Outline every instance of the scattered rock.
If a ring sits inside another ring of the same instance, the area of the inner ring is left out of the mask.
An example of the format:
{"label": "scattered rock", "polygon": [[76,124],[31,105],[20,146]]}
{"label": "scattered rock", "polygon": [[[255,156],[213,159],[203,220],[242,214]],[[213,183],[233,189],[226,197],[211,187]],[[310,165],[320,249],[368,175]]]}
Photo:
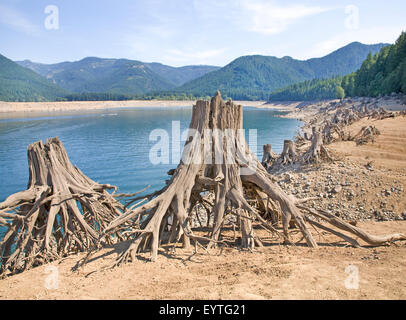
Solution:
{"label": "scattered rock", "polygon": [[292,174],[288,173],[286,173],[285,176],[285,181],[286,183],[290,183],[293,182],[293,178]]}

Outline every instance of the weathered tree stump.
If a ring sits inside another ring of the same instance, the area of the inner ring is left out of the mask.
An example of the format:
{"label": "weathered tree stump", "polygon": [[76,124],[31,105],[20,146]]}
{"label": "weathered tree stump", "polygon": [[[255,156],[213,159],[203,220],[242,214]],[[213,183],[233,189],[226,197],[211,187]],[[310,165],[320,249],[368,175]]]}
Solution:
{"label": "weathered tree stump", "polygon": [[364,145],[370,142],[374,143],[375,141],[375,137],[379,135],[380,135],[380,131],[374,126],[364,126],[353,138],[357,145]]}
{"label": "weathered tree stump", "polygon": [[[87,250],[99,236],[106,226],[124,210],[124,206],[105,190],[116,188],[107,184],[100,184],[91,180],[76,167],[72,165],[62,144],[57,138],[47,140],[44,145],[41,141],[31,144],[28,148],[29,182],[27,190],[13,194],[0,204],[0,223],[7,227],[4,237],[0,242],[1,264],[1,273],[8,271],[15,273],[59,258],[71,253]],[[107,242],[123,239],[119,233],[105,238]]]}
{"label": "weathered tree stump", "polygon": [[279,162],[284,165],[289,164],[295,163],[297,159],[297,153],[295,144],[290,140],[284,140],[284,147],[282,152],[280,156],[280,160]]}
{"label": "weathered tree stump", "polygon": [[267,170],[272,167],[272,166],[278,158],[278,155],[273,152],[272,147],[270,144],[267,144],[263,146],[263,155],[262,162],[261,162],[265,169]]}
{"label": "weathered tree stump", "polygon": [[[212,248],[221,242],[221,231],[226,214],[232,212],[238,216],[241,223],[242,243],[243,247],[252,249],[255,243],[259,243],[259,239],[255,236],[251,221],[255,220],[271,231],[276,231],[245,198],[244,191],[246,185],[253,186],[267,195],[274,201],[278,202],[283,212],[284,238],[288,239],[288,228],[291,217],[294,217],[308,244],[313,247],[318,247],[306,226],[301,213],[295,206],[291,198],[282,191],[279,186],[272,181],[270,176],[249,149],[241,131],[242,127],[242,106],[237,105],[230,101],[224,103],[219,92],[210,101],[198,101],[194,107],[189,132],[190,138],[185,144],[181,161],[168,184],[157,197],[114,220],[104,231],[103,236],[121,227],[129,220],[141,215],[148,217],[140,230],[133,230],[134,239],[123,254],[119,257],[117,264],[135,259],[136,253],[145,250],[151,250],[151,260],[156,261],[161,236],[162,224],[166,225],[169,217],[173,216],[172,230],[182,230],[185,236],[195,241],[208,241],[207,247]],[[211,213],[214,217],[214,223],[209,238],[197,237],[189,227],[188,219],[202,192],[208,192],[215,193],[215,201]],[[170,240],[179,241],[179,235],[173,235]]]}
{"label": "weathered tree stump", "polygon": [[321,156],[323,156],[327,159],[331,161],[332,159],[328,152],[325,148],[323,144],[323,137],[322,133],[317,130],[314,126],[312,129],[313,134],[312,135],[312,142],[310,148],[304,153],[302,157],[302,161],[305,163],[318,163],[319,161]]}
{"label": "weathered tree stump", "polygon": [[323,139],[323,144],[329,144],[333,142],[340,141],[344,141],[348,140],[349,136],[349,134],[346,134],[341,126],[330,122],[331,121],[326,121],[326,122],[322,131]]}
{"label": "weathered tree stump", "polygon": [[360,118],[358,113],[351,109],[346,108],[344,109],[338,109],[335,114],[334,118],[332,120],[333,123],[342,126],[347,126],[359,120]]}

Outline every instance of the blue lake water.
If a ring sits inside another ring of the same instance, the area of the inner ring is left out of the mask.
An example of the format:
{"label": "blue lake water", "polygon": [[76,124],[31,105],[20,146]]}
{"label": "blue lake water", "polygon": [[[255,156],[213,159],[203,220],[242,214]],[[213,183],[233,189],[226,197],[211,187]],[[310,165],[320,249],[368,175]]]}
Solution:
{"label": "blue lake water", "polygon": [[[45,140],[50,137],[58,136],[64,145],[73,164],[77,166],[93,180],[118,186],[121,192],[135,192],[151,184],[149,192],[163,187],[168,177],[166,173],[169,169],[174,168],[177,164],[166,164],[152,165],[149,159],[150,148],[157,143],[149,140],[151,131],[158,128],[165,129],[171,135],[172,121],[179,121],[181,132],[189,127],[192,110],[187,107],[175,107],[173,108],[141,108],[104,110],[85,113],[75,113],[62,115],[57,113],[39,117],[7,119],[0,119],[0,202],[4,200],[7,196],[18,191],[27,189],[28,171],[26,150],[28,145],[39,140]],[[275,151],[280,152],[283,146],[283,139],[292,139],[301,124],[298,120],[274,117],[280,113],[270,110],[244,107],[244,129],[257,129],[257,157],[262,158],[262,146],[267,143],[271,143]]]}

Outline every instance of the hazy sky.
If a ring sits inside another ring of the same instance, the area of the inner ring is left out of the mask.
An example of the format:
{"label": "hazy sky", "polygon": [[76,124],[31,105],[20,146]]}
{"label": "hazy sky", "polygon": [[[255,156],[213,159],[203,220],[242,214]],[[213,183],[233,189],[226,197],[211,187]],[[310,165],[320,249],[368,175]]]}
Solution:
{"label": "hazy sky", "polygon": [[290,56],[300,59],[322,56],[353,41],[368,43],[388,42],[392,44],[406,27],[406,0],[374,1],[324,1],[222,0],[0,0],[0,53],[14,60],[29,59],[36,62],[50,63],[79,60],[87,56],[95,56],[107,58],[126,58],[149,62],[155,61],[175,66],[198,64],[225,65],[241,55],[257,54],[279,56]]}

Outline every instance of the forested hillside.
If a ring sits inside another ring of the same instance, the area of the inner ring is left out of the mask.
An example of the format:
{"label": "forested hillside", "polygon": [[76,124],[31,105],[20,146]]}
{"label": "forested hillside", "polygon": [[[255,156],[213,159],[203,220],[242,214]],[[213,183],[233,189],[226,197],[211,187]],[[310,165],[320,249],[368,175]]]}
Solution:
{"label": "forested hillside", "polygon": [[76,62],[66,62],[53,65],[39,65],[34,64],[29,61],[24,61],[20,63],[37,71],[52,81],[59,86],[67,90],[75,93],[90,92],[99,92],[119,94],[140,94],[155,90],[169,90],[175,88],[175,85],[155,73],[142,62],[124,59],[104,59],[93,57],[89,57]]}
{"label": "forested hillside", "polygon": [[394,45],[383,48],[378,54],[374,55],[370,54],[363,63],[360,69],[356,72],[343,78],[342,86],[348,96],[374,96],[391,94],[392,92],[399,93],[399,92],[406,93],[406,34],[404,31]]}
{"label": "forested hillside", "polygon": [[308,101],[339,98],[344,98],[344,91],[342,87],[341,88],[342,77],[335,77],[330,79],[321,79],[323,80],[316,79],[307,81],[292,85],[288,87],[274,91],[269,98],[270,101]]}
{"label": "forested hillside", "polygon": [[337,77],[329,79],[307,81],[276,90],[270,94],[269,100],[299,100],[316,100],[340,98],[343,96],[370,96],[387,95],[393,93],[406,93],[406,34],[404,31],[394,45],[386,46],[374,55],[370,52],[358,70],[343,77]]}
{"label": "forested hillside", "polygon": [[201,76],[211,71],[219,69],[219,67],[209,66],[196,66],[174,67],[169,66],[158,63],[146,63],[138,61],[125,59],[106,59],[90,57],[74,62],[65,62],[54,64],[44,64],[32,62],[28,60],[18,61],[20,65],[28,68],[51,80],[61,87],[74,93],[105,93],[126,95],[143,94],[153,91],[171,90],[191,80]]}
{"label": "forested hillside", "polygon": [[64,95],[68,93],[36,73],[26,68],[22,67],[4,56],[0,55],[0,101],[41,101],[54,100]]}
{"label": "forested hillside", "polygon": [[202,76],[212,71],[220,69],[221,68],[216,66],[200,65],[194,65],[179,67],[174,67],[166,65],[159,63],[146,63],[147,66],[153,71],[160,76],[171,82],[175,86],[180,86],[187,82]]}

